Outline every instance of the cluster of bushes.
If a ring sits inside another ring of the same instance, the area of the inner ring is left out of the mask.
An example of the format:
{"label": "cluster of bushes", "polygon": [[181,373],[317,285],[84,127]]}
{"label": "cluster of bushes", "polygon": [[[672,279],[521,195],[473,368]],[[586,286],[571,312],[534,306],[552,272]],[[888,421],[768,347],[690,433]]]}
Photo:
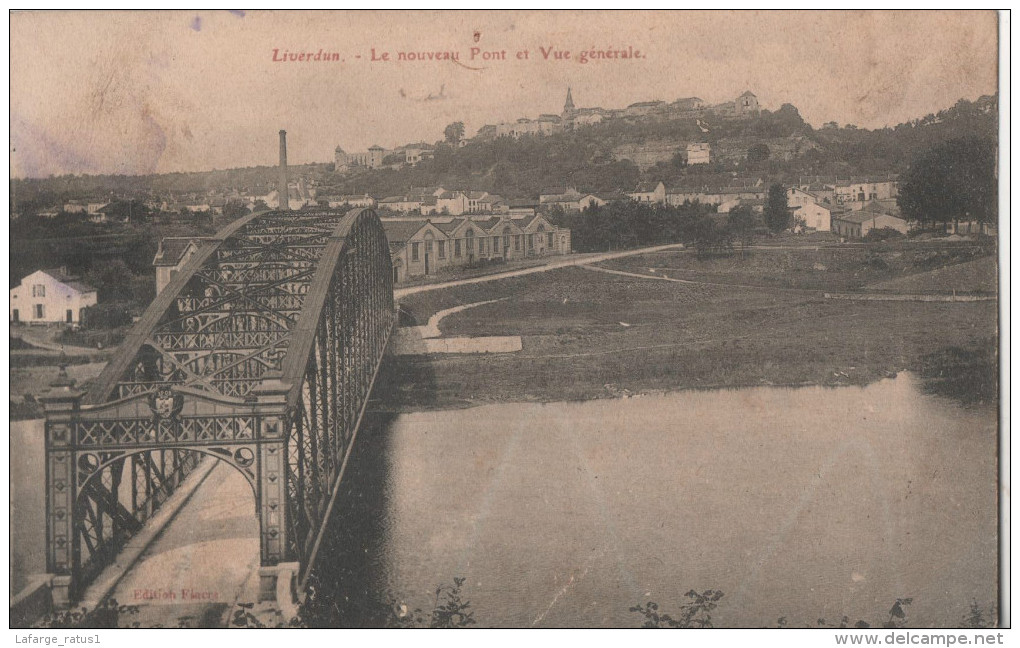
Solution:
{"label": "cluster of bushes", "polygon": [[[463,629],[478,625],[470,601],[464,600],[462,590],[465,578],[455,578],[453,586],[441,585],[436,588],[432,610],[427,613],[418,608],[413,610],[391,598],[380,606],[379,626],[387,628]],[[649,629],[714,629],[712,614],[725,596],[720,590],[690,591],[685,594],[687,601],[681,604],[675,614],[665,613],[654,600],[631,607],[630,611],[641,616],[643,622],[639,627]],[[279,619],[273,624],[254,613],[254,603],[238,603],[230,616],[229,626],[237,628],[333,628],[342,627],[342,620],[337,617],[337,608],[320,599],[313,589],[295,619]],[[124,606],[112,598],[93,610],[83,609],[57,612],[47,616],[33,627],[39,628],[97,628],[140,627],[135,618],[139,610],[138,606]],[[907,612],[913,598],[897,598],[887,613],[887,618],[874,622],[859,620],[853,623],[847,615],[833,622],[820,617],[814,623],[814,627],[844,629],[900,629],[908,627]],[[996,623],[996,607],[986,609],[975,601],[971,603],[969,610],[957,623],[957,627],[972,629],[994,628]],[[787,617],[780,617],[775,624],[777,628],[793,627]],[[189,616],[178,620],[177,627],[194,627]]]}
{"label": "cluster of bushes", "polygon": [[[70,328],[65,329],[56,336],[57,341],[66,345],[95,348],[100,349],[118,345],[122,342],[125,336],[125,329],[121,323],[113,326],[121,328],[99,328],[99,330],[92,330],[88,328],[75,330]],[[131,323],[130,315],[126,323]]]}
{"label": "cluster of bushes", "polygon": [[30,401],[27,394],[24,401],[9,400],[9,420],[13,421],[35,419],[41,418],[45,415],[42,407],[33,397]]}
{"label": "cluster of bushes", "polygon": [[126,302],[104,302],[85,308],[82,315],[82,327],[89,329],[112,329],[129,325],[133,320],[130,307]]}
{"label": "cluster of bushes", "polygon": [[999,367],[997,351],[997,344],[995,340],[982,340],[973,348],[950,347],[941,349],[924,357],[920,371],[924,390],[929,393],[940,395],[956,400],[967,406],[998,402],[999,394]]}
{"label": "cluster of bushes", "polygon": [[895,229],[888,227],[882,228],[872,228],[864,237],[864,241],[869,242],[878,242],[887,240],[904,238],[904,234]]}
{"label": "cluster of bushes", "polygon": [[556,224],[570,229],[573,249],[579,252],[609,251],[643,246],[682,243],[696,249],[699,255],[714,254],[731,251],[735,246],[748,247],[755,236],[769,233],[765,220],[745,206],[733,210],[727,214],[717,214],[714,206],[688,202],[678,206],[652,204],[633,201],[619,201],[600,206],[591,206],[580,212],[566,212],[554,210],[549,218]]}
{"label": "cluster of bushes", "polygon": [[12,368],[21,368],[43,366],[55,367],[60,364],[71,365],[87,364],[94,361],[89,355],[69,355],[50,353],[48,354],[12,354],[9,358],[9,366]]}
{"label": "cluster of bushes", "polygon": [[627,200],[589,207],[580,212],[565,212],[555,208],[549,218],[557,225],[571,229],[571,243],[576,252],[604,251],[642,246],[673,243],[690,243],[710,232],[712,226],[708,224],[715,210],[714,206],[689,203],[679,206],[651,204]]}

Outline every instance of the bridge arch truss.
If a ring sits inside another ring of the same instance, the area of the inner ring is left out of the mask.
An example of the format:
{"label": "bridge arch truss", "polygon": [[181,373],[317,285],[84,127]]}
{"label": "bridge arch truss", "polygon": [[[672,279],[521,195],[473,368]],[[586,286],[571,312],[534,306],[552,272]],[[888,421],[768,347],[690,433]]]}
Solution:
{"label": "bridge arch truss", "polygon": [[237,468],[253,487],[260,530],[263,594],[270,599],[277,566],[290,563],[304,579],[313,562],[394,322],[392,270],[387,240],[376,214],[368,208],[345,213],[332,211],[266,212],[239,219],[199,245],[199,250],[156,298],[89,391],[78,391],[70,381],[58,381],[42,400],[46,409],[46,550],[48,571],[54,575],[54,599],[65,603],[73,601],[208,454]]}

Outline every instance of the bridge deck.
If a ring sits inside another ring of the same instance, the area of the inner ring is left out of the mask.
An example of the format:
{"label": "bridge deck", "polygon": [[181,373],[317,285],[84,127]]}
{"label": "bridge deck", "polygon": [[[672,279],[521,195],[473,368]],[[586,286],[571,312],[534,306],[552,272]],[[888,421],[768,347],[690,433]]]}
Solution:
{"label": "bridge deck", "polygon": [[217,464],[166,527],[128,570],[113,591],[112,596],[122,605],[139,606],[139,613],[122,619],[122,623],[136,621],[143,627],[187,625],[191,627],[223,627],[237,602],[255,602],[258,596],[259,544],[259,528],[250,486],[239,472],[221,462]]}

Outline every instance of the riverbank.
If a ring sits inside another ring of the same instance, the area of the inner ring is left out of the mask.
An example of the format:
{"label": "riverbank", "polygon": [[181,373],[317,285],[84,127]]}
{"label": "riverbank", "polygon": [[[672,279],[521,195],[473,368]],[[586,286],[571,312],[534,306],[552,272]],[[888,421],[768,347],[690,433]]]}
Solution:
{"label": "riverbank", "polygon": [[[738,262],[726,260],[727,270],[710,276],[711,265],[700,266],[699,278],[715,280],[704,284],[659,281],[574,267],[402,297],[401,307],[420,323],[447,307],[495,299],[501,300],[448,316],[442,323],[443,336],[521,335],[524,343],[521,353],[457,357],[439,356],[390,358],[383,366],[372,405],[392,412],[469,407],[483,403],[576,401],[681,390],[777,385],[864,385],[905,370],[921,375],[932,363],[927,358],[942,353],[938,368],[946,376],[957,369],[980,373],[986,386],[972,404],[994,399],[997,310],[996,302],[949,303],[933,302],[842,302],[813,291],[851,284],[842,274],[813,269],[810,283],[789,279],[816,267],[810,251],[760,255],[751,268],[775,268],[771,277],[759,272],[759,280],[772,285],[719,285],[721,279],[743,279],[755,273],[744,269],[734,278]],[[904,260],[895,271],[859,273],[854,282],[857,286],[926,270],[891,249],[890,258]],[[635,270],[675,265],[686,253],[666,252],[627,259],[626,266]],[[853,251],[858,263],[875,265],[874,258]],[[790,257],[797,261],[792,271],[782,270]],[[602,265],[620,267],[624,260]]]}

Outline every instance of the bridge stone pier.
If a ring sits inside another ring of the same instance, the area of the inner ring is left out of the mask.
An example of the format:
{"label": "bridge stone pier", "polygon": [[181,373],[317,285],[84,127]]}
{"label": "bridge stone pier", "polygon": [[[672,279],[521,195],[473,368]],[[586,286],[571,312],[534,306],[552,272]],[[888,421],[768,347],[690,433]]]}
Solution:
{"label": "bridge stone pier", "polygon": [[95,383],[86,392],[63,380],[42,399],[46,413],[46,558],[55,605],[70,606],[202,461],[221,461],[242,474],[252,489],[259,526],[260,598],[291,606],[307,582],[394,322],[392,275],[387,241],[377,215],[369,208],[350,211],[263,212],[240,219],[209,238],[152,303]]}

